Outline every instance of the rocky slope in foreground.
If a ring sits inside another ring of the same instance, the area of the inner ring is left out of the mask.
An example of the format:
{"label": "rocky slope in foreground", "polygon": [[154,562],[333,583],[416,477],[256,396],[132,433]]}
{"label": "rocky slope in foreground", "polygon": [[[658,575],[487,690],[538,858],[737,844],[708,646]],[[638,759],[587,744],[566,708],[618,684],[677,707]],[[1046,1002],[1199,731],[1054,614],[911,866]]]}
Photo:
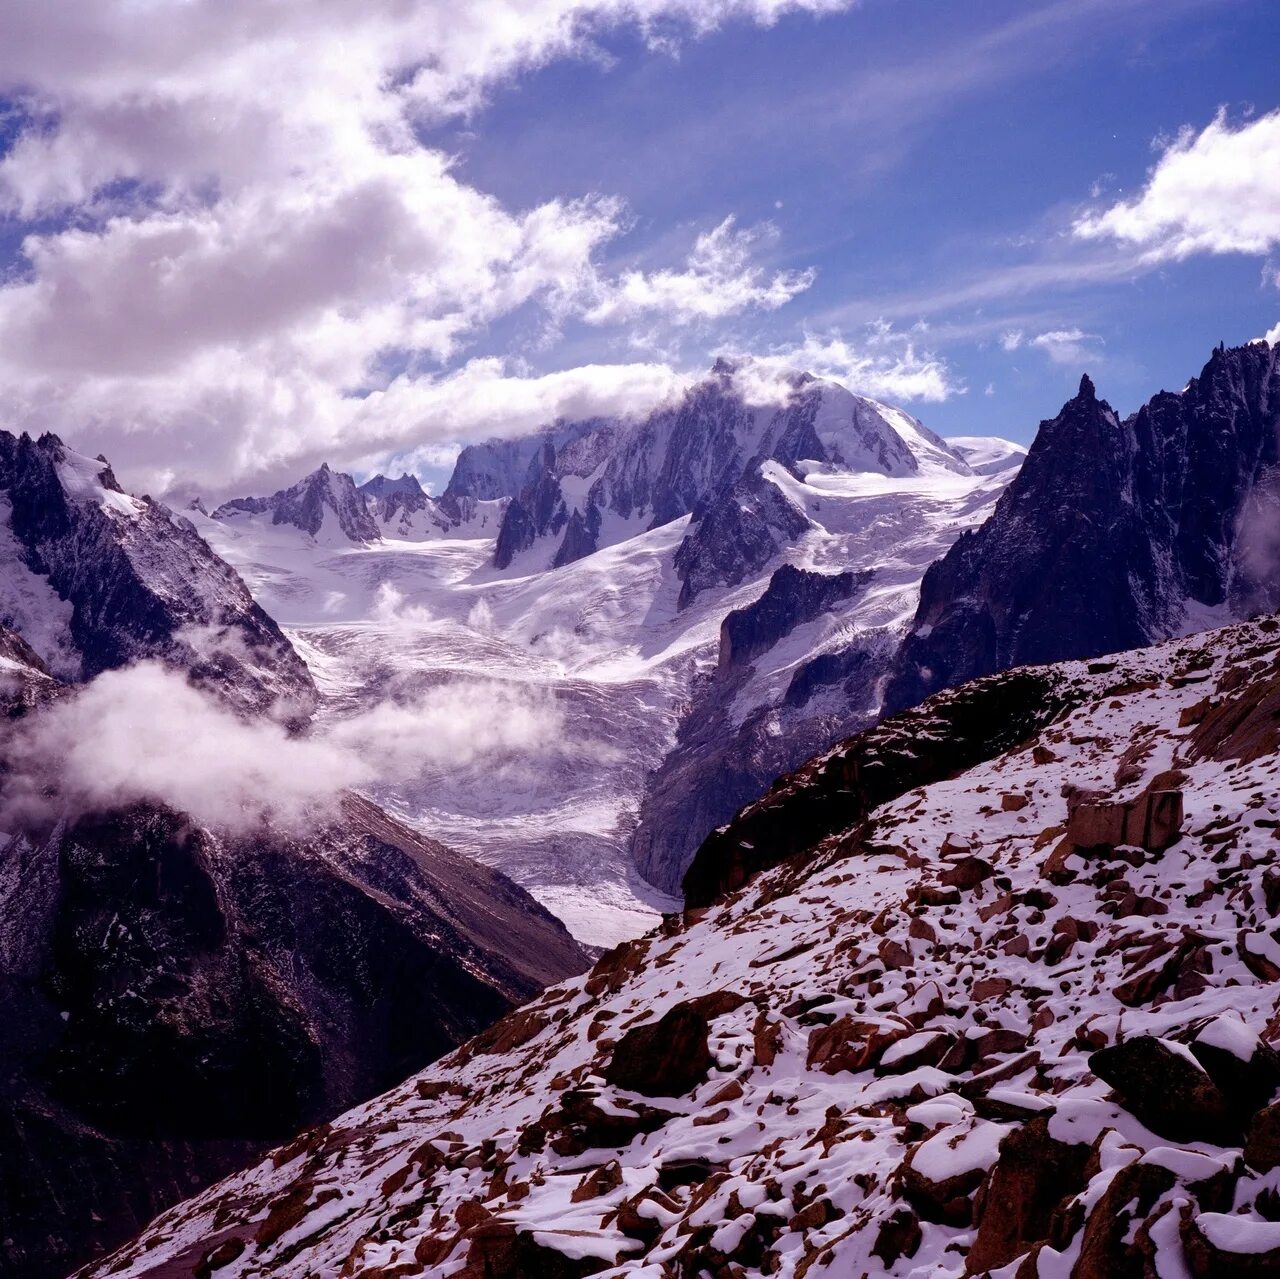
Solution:
{"label": "rocky slope in foreground", "polygon": [[[1195,1276],[1276,1274],[1280,1259],[1280,991],[1280,880],[1274,868],[1280,821],[1280,623],[1266,619],[1089,666],[1073,663],[1034,673],[1058,705],[1011,742],[974,743],[959,775],[910,788],[868,810],[854,796],[846,824],[687,921],[611,951],[588,976],[559,985],[424,1073],[162,1217],[93,1275],[140,1276],[391,1276],[786,1275]],[[839,768],[795,783],[794,804],[824,786],[836,811]],[[918,734],[921,759],[948,745]],[[862,774],[885,766],[869,751]]]}

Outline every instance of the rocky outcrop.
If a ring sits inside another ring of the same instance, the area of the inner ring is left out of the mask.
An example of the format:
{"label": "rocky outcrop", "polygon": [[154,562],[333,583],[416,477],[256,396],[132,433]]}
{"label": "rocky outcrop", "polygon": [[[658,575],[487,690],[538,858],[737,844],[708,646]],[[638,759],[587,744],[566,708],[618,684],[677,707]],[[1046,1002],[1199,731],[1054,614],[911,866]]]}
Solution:
{"label": "rocky outcrop", "polygon": [[1246,617],[1280,604],[1280,559],[1275,555],[1274,528],[1280,509],[1280,355],[1263,341],[1231,350],[1217,349],[1200,375],[1179,393],[1162,392],[1123,422],[1084,376],[1077,396],[1052,420],[1043,422],[1026,460],[985,525],[961,537],[925,577],[913,626],[900,654],[885,698],[890,711],[914,704],[937,689],[1017,665],[1096,656],[1156,642],[1182,630],[1200,609]]}
{"label": "rocky outcrop", "polygon": [[719,666],[721,670],[748,663],[771,648],[797,627],[822,615],[835,605],[848,600],[871,580],[874,572],[825,574],[802,569],[786,564],[774,572],[760,598],[750,605],[729,613],[721,624]]}
{"label": "rocky outcrop", "polygon": [[736,586],[769,563],[785,545],[795,542],[810,527],[808,517],[755,467],[731,487],[699,505],[693,512],[690,530],[677,549],[674,561],[676,572],[682,583],[677,606],[685,608],[703,591],[716,586]]}
{"label": "rocky outcrop", "polygon": [[256,712],[279,708],[294,718],[306,717],[317,695],[309,672],[272,619],[257,605],[239,576],[209,548],[188,520],[149,498],[134,498],[122,492],[106,462],[76,454],[50,434],[37,440],[0,433],[0,485],[15,557],[6,571],[25,575],[45,596],[40,608],[8,620],[40,652],[41,640],[49,638],[48,615],[56,609],[66,609],[65,642],[42,654],[63,677],[85,678],[150,657],[177,668],[239,709]]}
{"label": "rocky outcrop", "polygon": [[703,907],[741,886],[760,871],[820,845],[823,840],[864,820],[874,809],[916,787],[936,781],[1004,753],[1060,716],[1078,697],[1051,672],[1025,669],[986,679],[936,697],[920,707],[875,725],[777,781],[761,798],[743,808],[729,824],[712,832],[699,848],[682,881],[687,907]]}
{"label": "rocky outcrop", "polygon": [[504,569],[510,566],[516,556],[532,547],[539,538],[559,536],[568,521],[568,513],[556,472],[556,452],[554,444],[548,438],[531,461],[527,479],[518,496],[513,499],[506,509],[497,538],[493,560],[495,568]]}
{"label": "rocky outcrop", "polygon": [[333,471],[325,463],[298,483],[264,498],[250,497],[230,500],[213,511],[213,518],[227,519],[242,515],[270,514],[272,525],[292,525],[314,538],[357,543],[377,542],[381,535],[362,495],[348,474]]}
{"label": "rocky outcrop", "polygon": [[52,1279],[125,1237],[161,1209],[272,1146],[391,1085],[457,1045],[543,985],[580,969],[585,958],[558,923],[506,878],[406,829],[367,801],[349,798],[334,822],[301,836],[266,830],[241,836],[197,827],[172,810],[146,805],[12,839],[0,860],[0,1013],[9,1029],[0,1048],[0,1211],[5,1221],[0,1273]]}
{"label": "rocky outcrop", "polygon": [[566,526],[563,540],[552,562],[552,568],[558,568],[586,557],[598,550],[602,521],[600,510],[593,503],[588,503],[585,514],[575,507]]}
{"label": "rocky outcrop", "polygon": [[[682,726],[675,746],[651,777],[641,801],[638,823],[632,840],[632,855],[644,878],[667,892],[679,893],[682,878],[703,841],[779,777],[873,722],[878,708],[876,688],[892,657],[894,636],[873,632],[859,637],[844,649],[800,666],[792,676],[780,707],[766,704],[743,715],[736,710],[736,699],[752,668],[733,666],[720,670],[700,688]],[[793,695],[802,686],[803,696]]]}

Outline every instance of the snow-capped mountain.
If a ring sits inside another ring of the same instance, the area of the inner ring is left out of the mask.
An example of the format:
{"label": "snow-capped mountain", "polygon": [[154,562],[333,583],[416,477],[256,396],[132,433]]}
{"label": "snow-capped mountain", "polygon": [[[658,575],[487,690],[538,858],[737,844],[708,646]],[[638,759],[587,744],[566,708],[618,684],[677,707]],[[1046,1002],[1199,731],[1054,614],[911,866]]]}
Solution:
{"label": "snow-capped mountain", "polygon": [[912,444],[932,465],[968,475],[969,466],[942,441],[899,410],[853,395],[838,384],[798,373],[768,389],[781,403],[754,404],[741,385],[752,365],[719,360],[709,377],[690,389],[676,407],[660,409],[637,423],[603,422],[546,439],[530,459],[521,488],[508,506],[495,551],[495,567],[506,568],[523,556],[543,566],[560,567],[637,531],[653,529],[695,511],[702,504],[727,499],[737,483],[756,484],[761,464],[774,460],[796,473],[820,468],[901,477],[917,474],[921,468]]}
{"label": "snow-capped mountain", "polygon": [[[643,930],[672,902],[640,878],[671,894],[701,838],[786,769],[866,722],[878,705],[877,685],[928,564],[988,513],[1013,470],[977,475],[955,451],[906,414],[805,375],[790,379],[787,403],[752,407],[730,365],[722,365],[678,405],[641,419],[563,423],[530,438],[468,447],[438,503],[427,495],[412,521],[450,508],[471,518],[427,533],[401,525],[398,501],[419,502],[411,487],[380,477],[361,493],[382,536],[323,545],[266,509],[191,517],[303,651],[325,694],[325,714],[339,718],[378,698],[418,696],[425,689],[493,690],[553,707],[565,726],[555,742],[521,758],[467,762],[379,791],[377,798],[456,846],[508,871],[592,944],[609,944]],[[787,563],[818,582],[791,595],[793,581],[779,579],[772,606],[792,615],[759,627],[751,659],[719,670],[723,623],[730,614],[753,604]],[[853,573],[860,589],[846,593],[823,583]],[[1016,446],[991,442],[992,456],[1016,455]]]}
{"label": "snow-capped mountain", "polygon": [[272,525],[291,525],[307,534],[319,544],[332,546],[349,542],[365,543],[377,540],[380,533],[370,514],[365,498],[349,475],[330,470],[326,462],[295,485],[264,498],[239,498],[224,503],[213,512],[214,518],[229,519],[245,516],[270,515]]}
{"label": "snow-capped mountain", "polygon": [[588,1275],[977,1276],[1242,1276],[1280,1271],[1280,1139],[1275,857],[1280,826],[1280,624],[1273,617],[1108,660],[1026,669],[945,694],[812,762],[716,839],[691,886],[702,907],[608,953],[589,974],[554,987],[427,1071],[174,1210],[88,1276],[118,1279],[461,1275],[498,1279]]}
{"label": "snow-capped mountain", "polygon": [[150,657],[187,671],[194,681],[248,712],[275,709],[294,718],[306,717],[316,700],[311,676],[271,617],[256,603],[237,574],[196,533],[189,519],[150,499],[124,494],[105,460],[76,453],[51,434],[37,439],[0,432],[0,622],[16,631],[58,676],[79,680]]}
{"label": "snow-capped mountain", "polygon": [[[588,960],[561,925],[512,882],[396,822],[366,799],[346,795],[331,813],[300,830],[267,824],[250,829],[203,824],[163,803],[131,803],[83,814],[50,812],[22,821],[6,792],[0,858],[0,1014],[7,1029],[0,1052],[0,1198],[4,1219],[0,1273],[52,1279],[126,1238],[154,1214],[296,1133],[389,1086],[467,1038],[551,981],[582,970]],[[22,765],[21,745],[52,709],[75,701],[78,692],[58,683],[21,638],[0,629],[0,778]]]}
{"label": "snow-capped mountain", "polygon": [[1178,393],[1163,392],[1122,422],[1087,378],[1056,418],[1043,423],[1024,464],[986,526],[961,538],[926,576],[912,634],[899,656],[886,700],[891,707],[907,706],[938,688],[1016,664],[1098,655],[1129,648],[1280,605],[1280,351],[1261,341],[1231,350],[1216,349],[1201,373]]}

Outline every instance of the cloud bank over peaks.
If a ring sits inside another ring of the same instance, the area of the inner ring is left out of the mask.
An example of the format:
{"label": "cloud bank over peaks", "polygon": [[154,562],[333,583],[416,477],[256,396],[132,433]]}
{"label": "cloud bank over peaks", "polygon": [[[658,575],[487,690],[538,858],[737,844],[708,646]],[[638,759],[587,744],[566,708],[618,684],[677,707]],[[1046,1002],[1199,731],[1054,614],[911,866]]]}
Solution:
{"label": "cloud bank over peaks", "polygon": [[728,350],[723,353],[737,364],[734,381],[749,403],[786,403],[794,389],[790,380],[794,373],[805,372],[838,382],[856,394],[898,403],[916,401],[939,402],[967,391],[941,356],[918,348],[917,341],[928,334],[923,326],[904,332],[881,320],[868,324],[859,339],[850,339],[837,330],[821,335],[807,333],[800,342],[773,347],[765,354]]}
{"label": "cloud bank over peaks", "polygon": [[[255,0],[163,0],[141,13],[129,0],[70,0],[41,15],[22,0],[0,0],[0,91],[16,103],[17,135],[0,155],[0,211],[27,228],[20,264],[0,282],[0,413],[9,425],[62,433],[109,452],[131,483],[158,493],[184,481],[223,486],[322,456],[348,457],[447,438],[431,417],[468,349],[502,318],[537,307],[553,326],[575,318],[597,328],[644,320],[677,328],[782,305],[810,285],[809,271],[769,271],[757,260],[777,236],[772,227],[739,228],[731,216],[702,231],[684,264],[612,275],[602,254],[633,226],[627,208],[609,193],[581,192],[516,210],[459,179],[450,158],[422,142],[424,122],[474,109],[495,86],[555,58],[590,56],[599,33],[627,25],[658,46],[738,20],[770,23],[790,12],[824,13],[847,7],[842,0],[540,0],[514,7],[503,0],[375,0],[356,6],[333,0],[266,6]],[[581,373],[574,393],[631,377]]]}

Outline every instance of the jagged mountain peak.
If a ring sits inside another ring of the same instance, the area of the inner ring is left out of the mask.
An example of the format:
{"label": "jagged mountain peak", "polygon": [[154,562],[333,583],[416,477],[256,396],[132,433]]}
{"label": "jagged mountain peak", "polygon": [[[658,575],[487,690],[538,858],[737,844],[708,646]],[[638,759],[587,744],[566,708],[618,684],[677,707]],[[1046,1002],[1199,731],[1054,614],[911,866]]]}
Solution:
{"label": "jagged mountain peak", "polygon": [[358,486],[358,491],[369,498],[385,498],[395,495],[414,498],[426,496],[417,477],[408,473],[402,473],[397,479],[383,474],[378,474]]}
{"label": "jagged mountain peak", "polygon": [[291,525],[324,544],[371,543],[380,540],[381,533],[352,477],[344,472],[332,470],[326,461],[291,487],[279,490],[267,498],[249,497],[225,502],[212,513],[215,520],[270,514],[272,525]]}
{"label": "jagged mountain peak", "polygon": [[1015,665],[1121,651],[1202,626],[1276,607],[1280,600],[1280,559],[1274,548],[1280,493],[1280,367],[1266,344],[1215,349],[1203,369],[1180,394],[1161,392],[1123,422],[1087,378],[1055,418],[1042,422],[1025,462],[982,529],[966,534],[926,573],[913,627],[899,655],[887,694],[887,706],[897,710],[942,687]]}
{"label": "jagged mountain peak", "polygon": [[238,574],[212,551],[185,516],[174,515],[164,504],[124,494],[105,460],[74,452],[51,435],[33,439],[0,431],[0,622],[13,626],[57,675],[76,680],[152,657],[179,668],[240,710],[263,711],[276,706],[293,717],[306,717],[315,701],[315,688],[306,668],[276,624],[255,602]]}

